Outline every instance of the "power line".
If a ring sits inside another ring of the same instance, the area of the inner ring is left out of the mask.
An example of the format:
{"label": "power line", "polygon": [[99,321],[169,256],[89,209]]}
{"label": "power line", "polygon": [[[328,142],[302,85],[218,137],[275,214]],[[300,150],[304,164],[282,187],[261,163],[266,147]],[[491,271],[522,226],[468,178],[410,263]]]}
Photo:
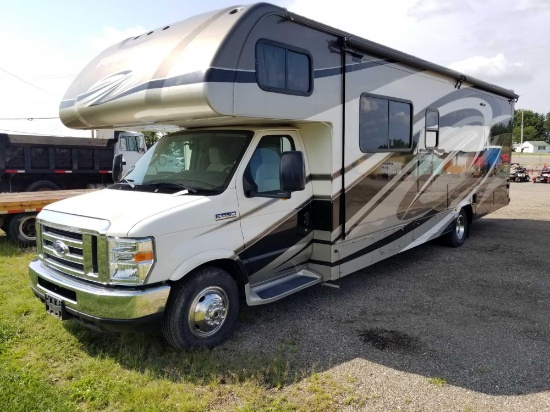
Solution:
{"label": "power line", "polygon": [[17,118],[0,118],[0,120],[4,121],[5,120],[26,120],[30,121],[37,120],[42,120],[59,119],[59,117],[19,117]]}
{"label": "power line", "polygon": [[49,94],[54,95],[53,93],[45,90],[25,80],[6,70],[0,67],[0,70],[13,77],[35,88],[39,90]]}

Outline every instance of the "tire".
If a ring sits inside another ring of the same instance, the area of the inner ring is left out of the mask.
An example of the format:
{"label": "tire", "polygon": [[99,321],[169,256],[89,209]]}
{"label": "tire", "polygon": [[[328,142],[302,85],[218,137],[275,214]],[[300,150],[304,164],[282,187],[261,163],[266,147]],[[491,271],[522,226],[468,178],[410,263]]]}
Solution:
{"label": "tire", "polygon": [[38,181],[34,182],[28,186],[28,187],[24,190],[28,192],[43,191],[60,190],[61,188],[57,184],[50,181],[43,180],[45,181]]}
{"label": "tire", "polygon": [[36,214],[30,213],[24,213],[20,214],[16,214],[11,217],[6,227],[6,232],[9,237],[20,245],[23,246],[32,246],[36,244]]}
{"label": "tire", "polygon": [[204,267],[174,285],[171,292],[164,315],[162,331],[165,338],[171,346],[179,350],[183,350],[187,348],[202,347],[211,348],[221,343],[233,330],[236,320],[239,302],[239,296],[237,286],[232,277],[224,270],[212,267]]}
{"label": "tire", "polygon": [[461,209],[453,224],[453,230],[446,235],[446,244],[451,247],[459,247],[463,245],[467,237],[469,228],[467,215],[464,209]]}

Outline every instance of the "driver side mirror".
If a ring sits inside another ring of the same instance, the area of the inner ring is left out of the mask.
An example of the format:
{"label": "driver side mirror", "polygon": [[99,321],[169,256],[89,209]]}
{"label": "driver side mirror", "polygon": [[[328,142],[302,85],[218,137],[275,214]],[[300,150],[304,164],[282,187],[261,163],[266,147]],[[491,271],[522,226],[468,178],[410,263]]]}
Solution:
{"label": "driver side mirror", "polygon": [[117,182],[122,179],[123,165],[123,154],[119,154],[114,157],[113,161],[112,172],[112,176],[113,182]]}
{"label": "driver side mirror", "polygon": [[305,189],[306,180],[305,169],[305,162],[303,153],[299,151],[282,152],[280,164],[280,171],[281,189],[286,192],[301,191]]}

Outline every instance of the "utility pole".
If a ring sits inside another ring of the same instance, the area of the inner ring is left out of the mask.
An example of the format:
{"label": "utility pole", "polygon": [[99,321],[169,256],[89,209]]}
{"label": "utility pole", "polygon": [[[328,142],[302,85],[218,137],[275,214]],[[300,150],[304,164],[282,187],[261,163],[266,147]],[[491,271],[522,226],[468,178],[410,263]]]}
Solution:
{"label": "utility pole", "polygon": [[521,140],[520,151],[522,154],[523,150],[523,128],[524,122],[523,124],[524,116],[524,112],[522,109],[521,114]]}

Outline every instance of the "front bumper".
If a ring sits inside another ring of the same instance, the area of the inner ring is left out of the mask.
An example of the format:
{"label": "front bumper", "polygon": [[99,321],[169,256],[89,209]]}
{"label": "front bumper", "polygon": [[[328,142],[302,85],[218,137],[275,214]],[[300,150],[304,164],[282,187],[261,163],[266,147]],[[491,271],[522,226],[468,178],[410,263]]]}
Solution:
{"label": "front bumper", "polygon": [[45,268],[37,258],[29,264],[29,274],[31,287],[36,296],[44,302],[46,294],[57,298],[63,301],[64,308],[69,316],[87,325],[103,330],[119,331],[136,329],[159,320],[162,316],[170,291],[170,285],[137,288],[123,287],[111,287],[93,284]]}

